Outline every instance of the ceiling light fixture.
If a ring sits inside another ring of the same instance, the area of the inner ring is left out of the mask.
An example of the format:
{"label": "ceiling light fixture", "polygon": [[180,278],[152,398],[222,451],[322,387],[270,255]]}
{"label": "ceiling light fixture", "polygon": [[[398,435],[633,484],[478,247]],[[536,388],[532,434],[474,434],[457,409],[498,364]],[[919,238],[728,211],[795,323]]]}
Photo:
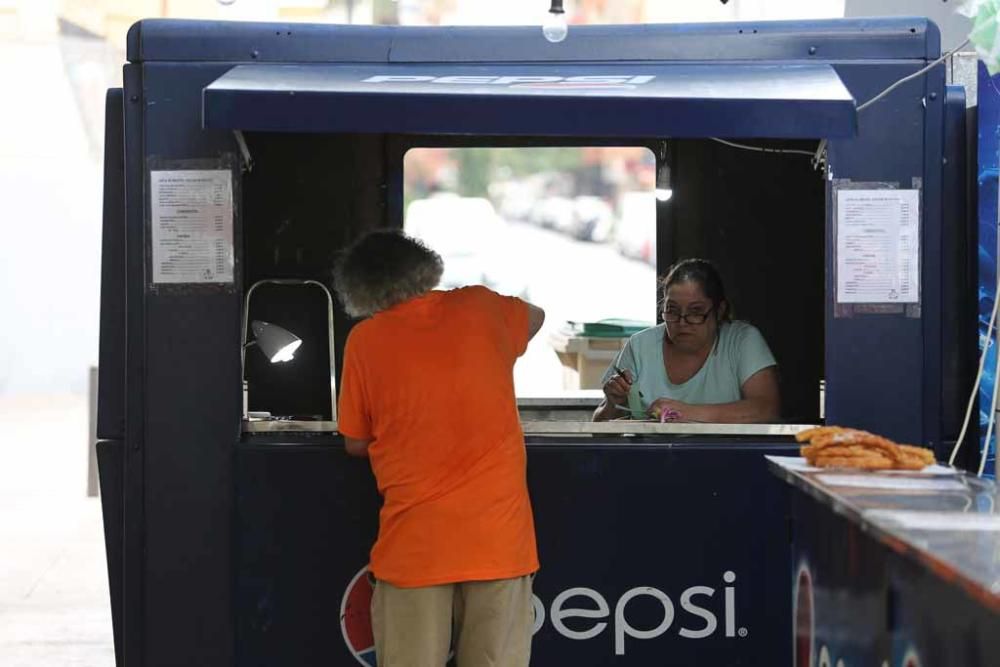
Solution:
{"label": "ceiling light fixture", "polygon": [[552,0],[550,8],[542,26],[543,35],[548,42],[557,43],[561,42],[566,38],[568,31],[568,27],[563,6],[563,0]]}

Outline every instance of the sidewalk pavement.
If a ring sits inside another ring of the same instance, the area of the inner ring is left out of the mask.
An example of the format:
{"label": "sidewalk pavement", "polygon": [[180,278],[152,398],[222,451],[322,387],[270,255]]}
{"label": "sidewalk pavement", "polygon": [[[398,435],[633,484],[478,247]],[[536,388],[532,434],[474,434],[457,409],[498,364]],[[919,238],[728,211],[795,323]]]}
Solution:
{"label": "sidewalk pavement", "polygon": [[110,607],[99,498],[86,498],[86,442],[88,410],[85,396],[0,397],[0,560],[0,665],[7,667],[114,667],[114,657]]}

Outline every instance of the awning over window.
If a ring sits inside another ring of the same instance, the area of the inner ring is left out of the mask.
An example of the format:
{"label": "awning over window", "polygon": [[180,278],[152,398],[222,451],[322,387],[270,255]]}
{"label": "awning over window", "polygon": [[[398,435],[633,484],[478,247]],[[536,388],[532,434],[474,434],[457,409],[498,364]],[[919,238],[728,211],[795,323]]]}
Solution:
{"label": "awning over window", "polygon": [[855,135],[856,109],[853,98],[831,66],[820,64],[798,65],[657,63],[484,65],[452,64],[366,64],[320,65],[241,65],[233,68],[203,90],[205,128],[299,132],[402,133],[412,134],[583,137],[707,137],[838,138]]}

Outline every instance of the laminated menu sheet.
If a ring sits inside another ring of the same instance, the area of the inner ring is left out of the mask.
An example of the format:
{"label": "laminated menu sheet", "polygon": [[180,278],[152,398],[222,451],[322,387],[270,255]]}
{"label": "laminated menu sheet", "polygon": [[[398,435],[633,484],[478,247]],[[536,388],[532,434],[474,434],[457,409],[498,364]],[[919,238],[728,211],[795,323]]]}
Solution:
{"label": "laminated menu sheet", "polygon": [[233,193],[232,172],[227,169],[187,169],[183,170],[155,170],[150,172],[150,199],[152,267],[154,283],[225,283],[234,281]]}
{"label": "laminated menu sheet", "polygon": [[837,258],[836,263],[837,303],[856,304],[918,303],[920,299],[920,228],[919,219],[920,191],[915,189],[838,189],[837,194],[836,246]]}

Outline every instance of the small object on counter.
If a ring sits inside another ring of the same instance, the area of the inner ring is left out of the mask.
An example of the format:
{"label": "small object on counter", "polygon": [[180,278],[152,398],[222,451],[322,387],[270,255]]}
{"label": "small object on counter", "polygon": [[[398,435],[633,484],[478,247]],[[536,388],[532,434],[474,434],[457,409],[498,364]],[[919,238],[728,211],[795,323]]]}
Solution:
{"label": "small object on counter", "polygon": [[626,338],[645,329],[654,326],[653,322],[622,319],[605,319],[593,322],[566,321],[564,328],[566,332],[572,335],[586,337]]}
{"label": "small object on counter", "polygon": [[683,419],[683,415],[679,411],[669,408],[663,409],[657,408],[653,408],[651,415],[654,419],[658,419],[660,423],[665,423],[677,421],[681,421]]}
{"label": "small object on counter", "polygon": [[683,419],[683,415],[678,411],[669,408],[661,411],[659,418],[661,423],[671,422],[678,421]]}
{"label": "small object on counter", "polygon": [[810,465],[825,468],[849,468],[865,470],[920,470],[935,463],[933,452],[925,448],[898,444],[886,438],[862,430],[833,426],[808,429],[796,435],[796,440],[804,444],[800,452]]}
{"label": "small object on counter", "polygon": [[642,397],[637,384],[634,383],[630,386],[627,398],[627,403],[633,419],[646,419],[646,414],[644,407],[643,409]]}

